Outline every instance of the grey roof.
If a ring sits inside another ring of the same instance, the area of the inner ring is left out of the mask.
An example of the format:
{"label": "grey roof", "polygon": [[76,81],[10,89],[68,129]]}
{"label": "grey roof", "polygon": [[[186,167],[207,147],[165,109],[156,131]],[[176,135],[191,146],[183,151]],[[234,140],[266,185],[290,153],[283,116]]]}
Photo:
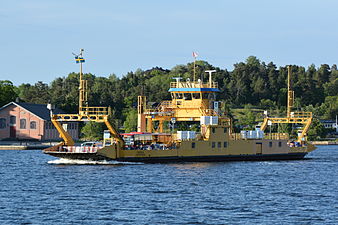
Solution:
{"label": "grey roof", "polygon": [[336,123],[336,121],[334,120],[320,120],[321,123]]}
{"label": "grey roof", "polygon": [[[31,103],[15,102],[11,102],[0,108],[0,110],[12,104],[16,105],[23,108],[37,116],[44,120],[50,120],[50,113],[48,109],[46,104],[37,104]],[[63,110],[56,108],[53,111],[54,114],[65,114],[65,112]]]}

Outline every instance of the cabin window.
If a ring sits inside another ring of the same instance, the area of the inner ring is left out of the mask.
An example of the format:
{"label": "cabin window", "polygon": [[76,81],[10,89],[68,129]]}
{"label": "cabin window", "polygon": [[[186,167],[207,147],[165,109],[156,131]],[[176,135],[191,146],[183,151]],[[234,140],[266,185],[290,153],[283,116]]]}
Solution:
{"label": "cabin window", "polygon": [[183,98],[186,100],[192,100],[192,96],[191,93],[184,93],[183,95],[185,96]]}
{"label": "cabin window", "polygon": [[2,129],[6,128],[6,119],[4,118],[0,118],[0,129]]}
{"label": "cabin window", "polygon": [[183,98],[183,94],[179,93],[176,93],[176,99],[182,99]]}
{"label": "cabin window", "polygon": [[175,99],[175,94],[173,93],[171,93],[171,98],[174,99]]}
{"label": "cabin window", "polygon": [[193,93],[192,95],[193,99],[200,99],[201,97],[200,93]]}
{"label": "cabin window", "polygon": [[269,142],[269,147],[272,147],[272,142]]}
{"label": "cabin window", "polygon": [[215,128],[212,128],[212,133],[215,133]]}
{"label": "cabin window", "polygon": [[10,116],[10,125],[15,125],[16,123],[16,116]]}
{"label": "cabin window", "polygon": [[227,142],[224,142],[223,145],[224,148],[227,148]]}
{"label": "cabin window", "polygon": [[196,144],[195,142],[192,142],[192,148],[195,148]]}
{"label": "cabin window", "polygon": [[221,142],[218,142],[218,148],[221,148]]}
{"label": "cabin window", "polygon": [[207,93],[202,93],[202,99],[208,99],[209,94]]}
{"label": "cabin window", "polygon": [[227,133],[227,128],[224,128],[224,133]]}
{"label": "cabin window", "polygon": [[282,142],[279,142],[278,145],[280,147],[282,147]]}
{"label": "cabin window", "polygon": [[215,142],[212,142],[212,148],[215,148]]}
{"label": "cabin window", "polygon": [[20,129],[26,129],[26,119],[20,119]]}
{"label": "cabin window", "polygon": [[30,124],[30,129],[36,129],[37,128],[37,124],[36,121],[31,121]]}

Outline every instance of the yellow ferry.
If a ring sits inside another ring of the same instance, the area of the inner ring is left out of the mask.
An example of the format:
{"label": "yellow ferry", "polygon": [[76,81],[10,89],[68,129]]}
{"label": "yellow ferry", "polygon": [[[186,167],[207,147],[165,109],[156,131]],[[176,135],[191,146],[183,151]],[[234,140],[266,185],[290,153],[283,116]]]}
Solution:
{"label": "yellow ferry", "polygon": [[[80,64],[79,110],[79,114],[53,114],[51,109],[52,121],[64,141],[58,145],[45,149],[44,153],[60,158],[94,160],[110,160],[136,162],[166,162],[189,161],[199,162],[212,161],[265,160],[282,160],[301,159],[316,147],[306,142],[307,133],[312,121],[312,112],[299,112],[293,111],[294,93],[291,89],[290,80],[291,71],[289,66],[288,76],[287,117],[270,117],[266,114],[262,124],[254,130],[234,133],[232,126],[232,120],[225,115],[220,109],[220,102],[216,100],[216,95],[219,91],[217,82],[213,81],[212,76],[215,71],[206,71],[209,75],[208,81],[195,80],[195,72],[193,80],[182,81],[181,78],[173,78],[176,80],[170,83],[169,91],[171,95],[171,100],[163,101],[154,109],[147,108],[146,96],[138,96],[138,123],[137,132],[121,134],[111,125],[108,119],[109,111],[108,107],[90,107],[86,105],[87,99],[87,81],[82,79],[82,65],[83,61],[82,50],[76,59]],[[63,128],[60,123],[65,121],[92,121],[105,123],[108,129],[104,134],[103,145],[74,146],[74,142],[68,133]],[[295,124],[299,127],[297,140],[290,140],[289,135],[285,133],[264,133],[268,125],[276,123],[290,123]],[[173,131],[176,122],[188,121],[198,123],[200,128],[198,132],[190,130]],[[163,126],[169,124],[172,128],[172,132],[164,133]]]}

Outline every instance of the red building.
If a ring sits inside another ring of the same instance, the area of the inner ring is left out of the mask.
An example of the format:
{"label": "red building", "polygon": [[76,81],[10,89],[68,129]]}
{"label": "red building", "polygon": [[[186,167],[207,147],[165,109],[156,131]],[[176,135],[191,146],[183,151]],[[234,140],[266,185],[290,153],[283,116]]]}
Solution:
{"label": "red building", "polygon": [[[41,104],[11,102],[6,105],[0,108],[0,140],[8,139],[23,140],[40,140],[38,141],[61,140],[59,134],[52,123],[50,117],[50,112],[47,108],[47,105]],[[74,140],[78,140],[78,122],[68,122],[66,123],[62,123]],[[64,113],[61,109],[56,109],[52,111],[56,114],[62,114]]]}

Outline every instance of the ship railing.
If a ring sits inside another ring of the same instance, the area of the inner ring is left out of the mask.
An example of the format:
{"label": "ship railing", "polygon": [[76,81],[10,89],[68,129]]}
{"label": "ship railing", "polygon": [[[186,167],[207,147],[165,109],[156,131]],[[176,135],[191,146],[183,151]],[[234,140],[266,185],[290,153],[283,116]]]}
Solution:
{"label": "ship railing", "polygon": [[170,88],[218,88],[218,84],[217,82],[205,83],[200,82],[196,81],[195,82],[191,81],[187,81],[189,82],[171,82],[170,84]]}
{"label": "ship railing", "polygon": [[172,101],[162,101],[158,107],[157,108],[161,110],[163,110],[167,108],[173,108],[174,104],[173,106]]}
{"label": "ship railing", "polygon": [[[276,140],[289,140],[289,134],[287,133],[264,133],[263,139]],[[262,138],[254,137],[245,137],[240,133],[232,133],[230,136],[231,139],[234,140],[247,140],[258,139],[262,139]]]}
{"label": "ship railing", "polygon": [[93,116],[98,115],[108,115],[108,107],[80,107],[80,114],[85,115]]}
{"label": "ship railing", "polygon": [[158,106],[154,109],[147,109],[145,110],[145,114],[159,114],[163,113],[166,114],[171,113],[171,107],[172,109],[174,105],[173,105],[171,101],[162,101],[159,106]]}
{"label": "ship railing", "polygon": [[290,115],[291,118],[312,118],[312,112],[291,112]]}
{"label": "ship railing", "polygon": [[96,153],[99,148],[100,147],[92,146],[58,146],[58,148],[53,151],[59,152],[72,153]]}
{"label": "ship railing", "polygon": [[287,133],[265,133],[264,135],[264,139],[277,140],[289,140],[289,134]]}

